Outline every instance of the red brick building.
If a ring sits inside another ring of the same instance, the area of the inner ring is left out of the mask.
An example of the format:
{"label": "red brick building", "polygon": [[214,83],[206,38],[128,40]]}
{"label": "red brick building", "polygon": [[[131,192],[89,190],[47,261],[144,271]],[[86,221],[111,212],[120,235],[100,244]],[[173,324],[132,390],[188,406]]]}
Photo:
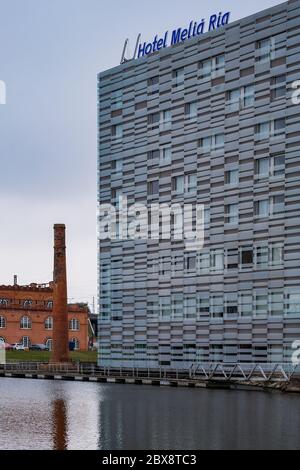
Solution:
{"label": "red brick building", "polygon": [[[45,285],[33,284],[26,286],[20,286],[16,284],[12,286],[0,286],[0,338],[9,344],[22,343],[26,348],[33,344],[46,344],[51,350],[52,346],[53,316],[53,282]],[[85,304],[68,304],[69,341],[75,343],[75,350],[87,351],[89,343],[89,307]]]}

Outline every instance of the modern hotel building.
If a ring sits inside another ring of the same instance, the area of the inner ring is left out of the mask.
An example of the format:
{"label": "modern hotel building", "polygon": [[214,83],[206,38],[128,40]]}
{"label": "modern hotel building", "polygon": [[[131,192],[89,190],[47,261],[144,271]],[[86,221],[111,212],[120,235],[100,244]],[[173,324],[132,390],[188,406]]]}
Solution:
{"label": "modern hotel building", "polygon": [[[115,367],[187,368],[196,363],[211,361],[238,362],[291,362],[293,341],[300,339],[300,105],[292,102],[293,83],[300,79],[300,0],[284,3],[211,32],[101,73],[98,78],[99,104],[99,204],[118,203],[121,194],[128,198],[128,205],[139,203],[149,206],[154,203],[205,204],[205,247],[197,251],[187,251],[184,241],[174,240],[172,234],[169,240],[99,240],[99,284],[100,306],[99,339],[99,365]],[[176,217],[172,216],[172,230],[176,225]]]}

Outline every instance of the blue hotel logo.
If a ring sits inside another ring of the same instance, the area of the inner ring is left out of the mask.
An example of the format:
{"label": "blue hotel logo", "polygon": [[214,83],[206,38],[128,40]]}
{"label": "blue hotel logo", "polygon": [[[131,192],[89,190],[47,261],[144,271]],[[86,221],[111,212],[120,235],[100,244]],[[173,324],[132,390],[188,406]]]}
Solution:
{"label": "blue hotel logo", "polygon": [[230,19],[230,11],[224,14],[221,12],[217,15],[212,15],[210,18],[206,29],[206,22],[203,18],[201,22],[198,22],[191,21],[188,27],[183,29],[181,28],[173,31],[171,36],[168,31],[160,38],[156,35],[153,41],[154,42],[139,44],[138,51],[138,58],[143,57],[158,51],[169,46],[173,46],[180,43],[192,38],[197,37],[207,32],[215,30],[228,24]]}

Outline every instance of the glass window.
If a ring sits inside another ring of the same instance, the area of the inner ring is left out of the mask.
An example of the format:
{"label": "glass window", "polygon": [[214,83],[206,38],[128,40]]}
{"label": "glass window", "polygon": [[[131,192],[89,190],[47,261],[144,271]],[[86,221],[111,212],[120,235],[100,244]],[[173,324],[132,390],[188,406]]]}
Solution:
{"label": "glass window", "polygon": [[261,178],[265,178],[269,177],[270,167],[270,162],[269,157],[265,157],[264,158],[260,158],[260,159],[255,161],[255,173]]}
{"label": "glass window", "polygon": [[170,147],[166,147],[162,149],[161,148],[160,157],[160,162],[163,164],[169,164],[172,160],[172,148]]}
{"label": "glass window", "polygon": [[52,330],[53,328],[53,319],[52,317],[48,317],[45,321],[45,329],[48,330]]}
{"label": "glass window", "polygon": [[284,212],[285,208],[285,199],[284,195],[275,195],[277,196],[272,196],[271,201],[271,208],[272,214],[278,214]]}
{"label": "glass window", "polygon": [[224,312],[224,305],[223,296],[219,295],[221,296],[212,296],[211,299],[211,308],[210,310],[212,318],[223,318]]}
{"label": "glass window", "polygon": [[195,193],[193,192],[197,191],[197,174],[195,173],[193,173],[186,176],[186,184],[187,188],[186,188],[188,193]]}
{"label": "glass window", "polygon": [[173,178],[173,187],[172,189],[178,194],[184,194],[184,176],[178,176]]}
{"label": "glass window", "polygon": [[155,180],[148,183],[148,195],[158,195],[159,193],[159,180]]}
{"label": "glass window", "polygon": [[239,298],[240,317],[248,317],[252,316],[253,306],[253,302],[252,293],[250,292],[241,292]]}
{"label": "glass window", "polygon": [[254,91],[255,93],[255,89],[253,85],[248,85],[243,88],[243,92],[242,97],[243,107],[249,107],[254,105],[255,98]]}
{"label": "glass window", "polygon": [[1,329],[6,328],[6,321],[5,317],[1,316],[0,317],[0,327]]}
{"label": "glass window", "polygon": [[160,124],[161,130],[166,130],[171,128],[172,119],[170,110],[164,110],[166,111],[162,111],[160,115]]}
{"label": "glass window", "polygon": [[268,138],[270,134],[270,123],[268,122],[264,122],[266,123],[261,123],[257,125],[255,131],[256,135],[259,140],[263,140],[268,139]]}
{"label": "glass window", "polygon": [[275,155],[273,158],[273,176],[280,176],[285,174],[285,155]]}
{"label": "glass window", "polygon": [[32,325],[31,319],[29,317],[25,316],[21,318],[20,324],[20,328],[23,329],[31,329]]}
{"label": "glass window", "polygon": [[255,201],[254,206],[254,210],[255,216],[262,218],[270,216],[269,215],[269,200],[267,199],[265,200]]}
{"label": "glass window", "polygon": [[166,296],[167,297],[161,297],[160,300],[160,308],[161,318],[164,319],[170,319],[171,315],[171,306],[170,297]]}
{"label": "glass window", "polygon": [[184,83],[184,68],[181,68],[174,71],[173,75],[175,79],[175,86],[180,88],[183,87]]}
{"label": "glass window", "polygon": [[300,292],[289,292],[287,296],[287,315],[294,316],[299,316],[300,314]]}
{"label": "glass window", "polygon": [[186,115],[189,119],[196,118],[198,114],[198,103],[196,102],[193,102],[186,104],[185,109],[185,113]]}
{"label": "glass window", "polygon": [[186,267],[187,271],[195,271],[196,269],[196,263],[197,259],[195,255],[189,254],[186,259]]}
{"label": "glass window", "polygon": [[117,124],[119,125],[114,125],[112,128],[112,136],[117,139],[119,139],[123,137],[123,125],[121,124]]}
{"label": "glass window", "polygon": [[112,110],[117,110],[122,108],[123,104],[123,91],[121,90],[115,90],[117,91],[113,91],[111,96]]}
{"label": "glass window", "polygon": [[69,325],[69,329],[72,331],[79,331],[80,329],[80,324],[79,320],[74,318],[75,319],[70,320]]}
{"label": "glass window", "polygon": [[270,264],[273,266],[283,265],[284,249],[282,244],[272,244],[270,247]]}
{"label": "glass window", "polygon": [[198,317],[205,317],[209,316],[210,312],[210,305],[209,294],[207,293],[200,293],[198,299]]}
{"label": "glass window", "polygon": [[230,204],[225,207],[225,215],[226,215],[225,219],[226,223],[233,224],[237,224],[239,220],[239,205],[237,204]]}
{"label": "glass window", "polygon": [[283,292],[279,291],[274,291],[270,293],[270,315],[275,316],[283,316],[284,310],[284,297]]}
{"label": "glass window", "polygon": [[21,343],[24,347],[25,349],[29,349],[31,345],[31,341],[29,337],[25,336],[24,336],[21,341]]}
{"label": "glass window", "polygon": [[211,59],[210,59],[203,61],[200,65],[200,70],[201,78],[208,78],[211,76],[212,68],[212,63]]}
{"label": "glass window", "polygon": [[215,250],[217,251],[212,251],[211,256],[211,270],[214,271],[223,271],[224,269],[224,255],[223,251],[219,250]]}
{"label": "glass window", "polygon": [[53,340],[50,338],[46,340],[45,345],[48,350],[51,351],[53,350]]}
{"label": "glass window", "polygon": [[225,142],[225,138],[224,134],[219,134],[215,135],[215,146],[214,144],[215,149],[219,149],[224,147]]}
{"label": "glass window", "polygon": [[241,266],[242,268],[246,266],[247,267],[251,266],[253,263],[253,250],[252,248],[244,247],[241,250]]}
{"label": "glass window", "polygon": [[225,175],[225,181],[227,185],[236,186],[239,184],[239,170],[235,169],[233,170],[228,170]]}
{"label": "glass window", "polygon": [[201,139],[201,147],[203,152],[209,152],[211,149],[211,144],[212,140],[211,137],[206,137]]}
{"label": "glass window", "polygon": [[192,296],[194,297],[188,297],[186,298],[184,303],[185,311],[185,318],[188,319],[195,319],[196,317],[197,301],[196,296]]}
{"label": "glass window", "polygon": [[159,76],[155,76],[148,79],[148,86],[152,86],[158,84],[159,84]]}
{"label": "glass window", "polygon": [[240,89],[236,89],[228,92],[228,102],[229,110],[231,111],[235,111],[239,110],[240,106]]}
{"label": "glass window", "polygon": [[269,259],[268,246],[262,246],[256,248],[256,265],[258,269],[260,269],[267,268],[268,266]]}
{"label": "glass window", "polygon": [[208,273],[210,269],[210,253],[200,252],[198,256],[199,256],[199,272],[202,273]]}
{"label": "glass window", "polygon": [[172,300],[172,316],[174,320],[183,320],[183,297],[181,296],[174,296]]}
{"label": "glass window", "polygon": [[160,118],[161,116],[159,112],[154,113],[150,114],[148,118],[148,122],[150,125],[154,125],[159,123],[160,122]]}
{"label": "glass window", "polygon": [[268,316],[268,295],[264,293],[260,294],[261,293],[256,293],[256,316]]}
{"label": "glass window", "polygon": [[80,341],[76,338],[72,338],[71,341],[74,345],[74,350],[76,351],[80,350]]}
{"label": "glass window", "polygon": [[158,319],[159,313],[159,304],[158,300],[148,301],[147,312],[147,316],[151,319]]}
{"label": "glass window", "polygon": [[282,118],[274,120],[274,135],[279,135],[284,134],[285,130],[286,124],[285,118]]}

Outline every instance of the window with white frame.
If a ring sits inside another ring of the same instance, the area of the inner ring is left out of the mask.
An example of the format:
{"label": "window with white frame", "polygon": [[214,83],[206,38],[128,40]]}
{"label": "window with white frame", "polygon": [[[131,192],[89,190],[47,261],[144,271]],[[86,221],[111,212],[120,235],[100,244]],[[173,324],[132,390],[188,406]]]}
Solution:
{"label": "window with white frame", "polygon": [[223,250],[213,250],[211,253],[210,261],[210,265],[211,271],[216,272],[220,272],[224,270],[224,254]]}
{"label": "window with white frame", "polygon": [[72,338],[71,341],[72,342],[74,346],[74,350],[76,351],[80,350],[80,342],[78,338]]}
{"label": "window with white frame", "polygon": [[32,328],[32,324],[31,319],[27,316],[23,316],[20,321],[20,328],[23,329],[30,329]]}
{"label": "window with white frame", "polygon": [[4,316],[0,316],[0,329],[2,329],[6,328],[6,318]]}
{"label": "window with white frame", "polygon": [[239,220],[239,204],[229,204],[225,206],[225,223],[232,224],[238,224]]}
{"label": "window with white frame", "polygon": [[52,330],[53,328],[53,317],[48,317],[45,321],[45,329],[48,330]]}
{"label": "window with white frame", "polygon": [[69,325],[69,330],[72,331],[79,331],[80,329],[80,323],[78,319],[74,318],[70,320]]}
{"label": "window with white frame", "polygon": [[25,349],[29,349],[31,345],[31,341],[29,337],[28,336],[24,336],[21,341],[21,343]]}
{"label": "window with white frame", "polygon": [[284,247],[283,243],[271,243],[269,247],[269,262],[270,266],[276,267],[281,266],[283,265],[284,257]]}
{"label": "window with white frame", "polygon": [[6,299],[1,298],[0,301],[0,306],[2,306],[7,307],[9,303],[9,301],[10,300]]}
{"label": "window with white frame", "polygon": [[260,246],[256,247],[255,254],[256,252],[256,268],[259,269],[264,269],[268,268],[269,260],[269,248],[266,244],[265,246]]}
{"label": "window with white frame", "polygon": [[48,338],[45,343],[46,348],[50,351],[54,350],[53,349],[53,340],[50,338]]}

